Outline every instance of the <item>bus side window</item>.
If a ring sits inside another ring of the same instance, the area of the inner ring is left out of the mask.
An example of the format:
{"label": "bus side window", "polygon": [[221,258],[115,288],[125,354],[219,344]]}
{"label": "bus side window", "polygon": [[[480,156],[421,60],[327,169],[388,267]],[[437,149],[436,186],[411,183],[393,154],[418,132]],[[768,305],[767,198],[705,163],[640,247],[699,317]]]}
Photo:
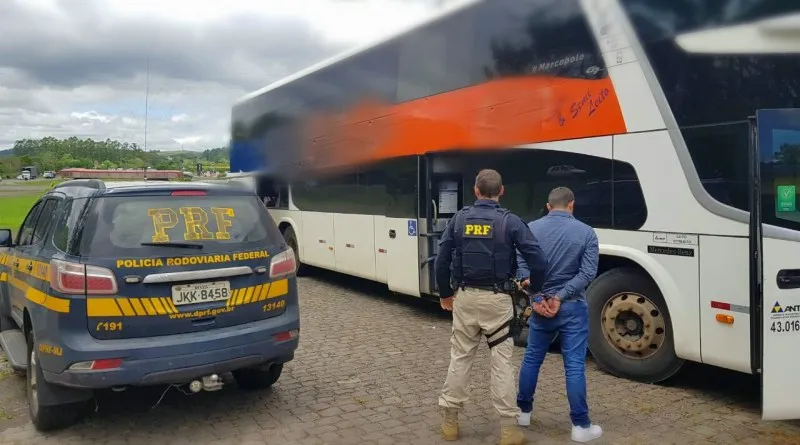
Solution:
{"label": "bus side window", "polygon": [[288,186],[282,183],[277,185],[276,189],[276,200],[274,206],[276,208],[285,209],[289,209],[289,199]]}
{"label": "bus side window", "polygon": [[266,207],[271,208],[288,209],[289,205],[288,198],[288,188],[287,184],[278,180],[271,179],[261,180],[257,187],[258,193]]}

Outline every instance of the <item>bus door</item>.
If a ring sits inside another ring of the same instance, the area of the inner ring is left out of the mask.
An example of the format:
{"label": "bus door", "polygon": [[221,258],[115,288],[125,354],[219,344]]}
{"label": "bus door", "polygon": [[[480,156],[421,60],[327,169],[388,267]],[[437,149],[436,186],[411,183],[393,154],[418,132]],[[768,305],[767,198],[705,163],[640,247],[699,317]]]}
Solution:
{"label": "bus door", "polygon": [[464,185],[463,175],[456,167],[445,158],[430,154],[424,158],[424,173],[425,180],[420,189],[421,204],[420,225],[420,255],[423,260],[420,277],[420,288],[422,293],[433,295],[438,295],[438,287],[436,282],[433,259],[437,253],[439,240],[448,222],[463,205]]}
{"label": "bus door", "polygon": [[[407,158],[400,162],[391,162],[393,173],[387,183],[393,200],[401,199],[403,204],[397,203],[404,209],[402,213],[388,212],[385,218],[375,217],[376,225],[382,219],[388,234],[388,242],[386,250],[379,247],[376,259],[376,269],[380,275],[381,267],[385,268],[388,288],[392,291],[408,295],[421,296],[419,260],[421,256],[420,249],[420,228],[424,226],[424,217],[419,207],[422,200],[420,196],[424,197],[423,178],[425,177],[424,158],[419,156],[409,159]],[[415,209],[413,217],[407,213],[407,204]],[[376,237],[376,244],[380,244],[380,238]],[[381,258],[381,254],[385,254],[385,258]]]}
{"label": "bus door", "polygon": [[762,391],[762,418],[766,420],[800,419],[800,401],[793,390],[793,382],[800,373],[800,361],[796,358],[800,347],[800,209],[797,202],[798,190],[800,186],[800,109],[758,110],[751,127],[751,158],[750,173],[751,219],[750,224],[751,358],[753,373],[760,376]]}

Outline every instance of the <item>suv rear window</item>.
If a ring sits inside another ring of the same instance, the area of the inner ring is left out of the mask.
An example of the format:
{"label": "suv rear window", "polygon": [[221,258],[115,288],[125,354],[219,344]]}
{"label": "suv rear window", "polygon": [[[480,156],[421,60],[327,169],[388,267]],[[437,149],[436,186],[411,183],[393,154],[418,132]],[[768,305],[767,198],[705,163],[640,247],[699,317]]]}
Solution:
{"label": "suv rear window", "polygon": [[[206,196],[143,196],[125,197],[109,196],[96,198],[88,215],[81,239],[80,256],[92,257],[145,256],[183,255],[192,252],[205,254],[264,248],[282,244],[284,240],[271,217],[255,195],[210,195]],[[200,249],[172,246],[168,243],[199,245]],[[153,245],[164,242],[163,246]]]}

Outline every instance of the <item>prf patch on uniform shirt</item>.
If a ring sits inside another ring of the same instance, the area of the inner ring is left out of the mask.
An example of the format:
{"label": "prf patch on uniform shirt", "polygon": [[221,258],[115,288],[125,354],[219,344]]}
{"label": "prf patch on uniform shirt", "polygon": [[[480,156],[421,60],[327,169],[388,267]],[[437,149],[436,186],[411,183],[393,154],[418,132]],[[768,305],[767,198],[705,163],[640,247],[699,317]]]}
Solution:
{"label": "prf patch on uniform shirt", "polygon": [[479,222],[474,222],[467,221],[464,227],[463,234],[464,237],[473,238],[493,238],[493,224],[489,223]]}

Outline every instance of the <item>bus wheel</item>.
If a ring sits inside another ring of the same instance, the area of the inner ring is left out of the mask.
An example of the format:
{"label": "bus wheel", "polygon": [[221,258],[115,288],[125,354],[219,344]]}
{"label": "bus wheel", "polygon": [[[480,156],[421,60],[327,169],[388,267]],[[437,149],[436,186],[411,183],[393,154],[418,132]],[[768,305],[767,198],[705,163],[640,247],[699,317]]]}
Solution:
{"label": "bus wheel", "polygon": [[617,268],[608,271],[599,276],[587,290],[590,334],[588,343],[592,355],[602,368],[613,375],[645,383],[656,383],[668,379],[680,370],[684,361],[676,356],[670,315],[664,299],[660,291],[650,278],[634,268]]}
{"label": "bus wheel", "polygon": [[297,264],[297,275],[301,276],[305,275],[307,271],[307,267],[300,262],[300,258],[299,254],[297,237],[294,230],[292,226],[287,226],[283,233],[283,236],[289,246],[293,249],[295,256]]}

